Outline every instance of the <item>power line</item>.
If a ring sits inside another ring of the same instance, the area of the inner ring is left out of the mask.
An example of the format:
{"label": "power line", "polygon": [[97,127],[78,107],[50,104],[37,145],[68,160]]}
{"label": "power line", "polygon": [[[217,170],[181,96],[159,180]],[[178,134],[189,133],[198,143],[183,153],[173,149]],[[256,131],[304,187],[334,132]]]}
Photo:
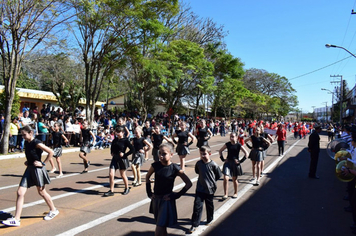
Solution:
{"label": "power line", "polygon": [[333,63],[323,67],[307,73],[301,75],[296,77],[294,77],[288,80],[293,80],[307,75],[311,74],[326,68],[336,64],[349,58],[353,56],[349,56]]}

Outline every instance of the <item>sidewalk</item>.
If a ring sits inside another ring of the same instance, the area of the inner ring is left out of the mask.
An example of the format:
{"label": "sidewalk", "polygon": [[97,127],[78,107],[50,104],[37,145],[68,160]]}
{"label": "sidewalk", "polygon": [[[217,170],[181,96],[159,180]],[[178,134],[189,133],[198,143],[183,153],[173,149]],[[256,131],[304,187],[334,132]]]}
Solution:
{"label": "sidewalk", "polygon": [[[23,152],[21,153],[17,153],[4,155],[0,155],[0,161],[2,160],[18,158],[23,158],[25,157],[25,153]],[[62,153],[79,152],[80,148],[78,147],[71,147],[69,148],[63,147]],[[45,153],[44,154],[45,156]]]}

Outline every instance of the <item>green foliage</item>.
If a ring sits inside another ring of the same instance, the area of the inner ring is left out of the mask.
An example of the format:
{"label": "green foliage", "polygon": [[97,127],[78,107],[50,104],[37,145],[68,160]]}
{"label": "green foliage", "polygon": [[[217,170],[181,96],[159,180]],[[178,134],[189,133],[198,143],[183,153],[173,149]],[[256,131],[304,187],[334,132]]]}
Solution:
{"label": "green foliage", "polygon": [[286,77],[281,76],[275,73],[269,73],[264,70],[252,68],[246,71],[244,78],[245,85],[247,89],[254,93],[264,97],[261,101],[260,99],[254,100],[245,100],[250,113],[262,113],[271,114],[275,116],[285,116],[297,106],[298,104],[297,98],[294,94],[295,91]]}
{"label": "green foliage", "polygon": [[[21,104],[20,102],[20,98],[18,94],[18,92],[15,88],[14,95],[14,99],[11,108],[11,117],[16,117],[19,115],[20,111]],[[0,93],[0,111],[3,115],[4,113],[6,104],[6,100],[5,91],[4,91]]]}
{"label": "green foliage", "polygon": [[16,87],[21,88],[29,89],[40,90],[38,81],[34,78],[29,76],[28,72],[26,70],[26,72],[22,70],[17,81],[16,86]]}

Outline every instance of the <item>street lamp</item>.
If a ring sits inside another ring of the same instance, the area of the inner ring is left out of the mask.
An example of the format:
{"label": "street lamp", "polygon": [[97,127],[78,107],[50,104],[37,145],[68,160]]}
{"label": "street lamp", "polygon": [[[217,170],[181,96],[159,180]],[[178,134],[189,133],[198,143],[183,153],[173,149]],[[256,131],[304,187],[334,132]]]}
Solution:
{"label": "street lamp", "polygon": [[321,88],[321,90],[326,91],[327,91],[332,94],[332,99],[331,110],[330,114],[331,112],[330,116],[332,121],[333,113],[333,109],[334,95],[336,93],[331,91],[331,90],[323,88]]}
{"label": "street lamp", "polygon": [[346,51],[354,57],[356,58],[356,55],[355,55],[345,48],[340,46],[328,44],[326,44],[325,47],[330,48],[330,47],[335,48],[340,48]]}
{"label": "street lamp", "polygon": [[[343,83],[342,76],[341,76],[340,93],[340,125],[342,125],[342,106],[343,90]],[[338,48],[342,49],[346,51],[351,55],[356,58],[356,55],[355,55],[345,48],[340,46],[328,44],[324,45],[328,48],[332,47],[333,48]]]}

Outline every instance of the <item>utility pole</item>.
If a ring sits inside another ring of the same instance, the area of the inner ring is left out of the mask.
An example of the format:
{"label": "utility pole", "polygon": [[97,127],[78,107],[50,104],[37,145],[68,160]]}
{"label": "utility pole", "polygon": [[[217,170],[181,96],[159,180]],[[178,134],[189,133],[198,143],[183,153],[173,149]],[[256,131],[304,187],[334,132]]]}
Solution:
{"label": "utility pole", "polygon": [[327,123],[327,102],[322,102],[325,103],[325,123]]}
{"label": "utility pole", "polygon": [[313,119],[317,119],[315,117],[315,107],[317,106],[312,106],[313,110]]}
{"label": "utility pole", "polygon": [[[340,127],[342,124],[342,110],[343,94],[343,79],[342,75],[330,75],[330,77],[340,77],[340,118],[339,123],[340,121]],[[330,83],[338,83],[337,81],[333,81]]]}

